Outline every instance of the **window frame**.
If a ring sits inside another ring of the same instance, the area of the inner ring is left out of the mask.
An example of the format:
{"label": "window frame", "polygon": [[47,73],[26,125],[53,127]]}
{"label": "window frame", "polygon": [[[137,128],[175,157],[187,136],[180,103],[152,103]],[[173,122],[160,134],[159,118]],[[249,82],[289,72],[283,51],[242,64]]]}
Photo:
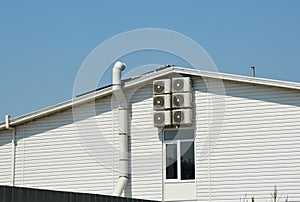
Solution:
{"label": "window frame", "polygon": [[[196,155],[195,136],[195,129],[193,128],[183,128],[181,129],[192,130],[193,132],[193,138],[184,139],[170,140],[165,140],[164,135],[165,137],[165,131],[177,131],[180,129],[164,129],[163,132],[163,138],[162,136],[163,142],[163,174],[164,182],[167,183],[176,183],[195,182],[196,178]],[[194,165],[195,179],[182,180],[181,177],[181,142],[193,142],[194,150]],[[169,144],[176,144],[177,148],[177,179],[167,179],[166,170],[167,172],[166,161],[166,145]]]}

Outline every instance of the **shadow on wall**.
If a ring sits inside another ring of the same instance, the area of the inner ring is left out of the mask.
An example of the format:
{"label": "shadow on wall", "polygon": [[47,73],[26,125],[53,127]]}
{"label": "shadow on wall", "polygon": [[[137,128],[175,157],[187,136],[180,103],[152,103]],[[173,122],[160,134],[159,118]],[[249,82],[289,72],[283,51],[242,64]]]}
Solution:
{"label": "shadow on wall", "polygon": [[[133,89],[128,89],[127,93],[127,97],[129,105],[129,125],[132,126],[131,121],[133,117],[133,113],[137,113],[133,111],[133,103],[139,103],[150,98],[152,98],[152,84],[147,84],[145,85],[141,85]],[[124,193],[125,197],[132,198],[132,177],[131,172],[132,168],[131,164],[132,160],[132,154],[131,133],[131,128],[130,126],[128,129],[129,136],[128,139],[128,145],[129,159],[128,163],[129,163],[128,167],[129,171],[128,182],[125,188]],[[152,110],[152,104],[149,109]]]}

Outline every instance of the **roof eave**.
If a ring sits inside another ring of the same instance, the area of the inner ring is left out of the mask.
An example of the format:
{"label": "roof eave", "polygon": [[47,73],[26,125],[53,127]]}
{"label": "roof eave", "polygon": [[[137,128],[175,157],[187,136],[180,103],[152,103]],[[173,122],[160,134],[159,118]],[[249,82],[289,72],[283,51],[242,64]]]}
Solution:
{"label": "roof eave", "polygon": [[[79,97],[75,97],[75,98],[59,104],[44,108],[45,109],[38,110],[15,118],[11,120],[10,125],[13,127],[21,124],[25,122],[31,121],[36,119],[42,117],[68,109],[74,106],[75,106],[89,102],[99,98],[102,97],[109,95],[112,93],[112,87],[110,86],[108,87],[103,89],[99,91],[94,91],[88,94]],[[151,75],[146,75],[140,78],[135,79],[127,82],[124,85],[125,88],[128,88],[138,84],[143,83],[149,80],[159,77],[167,75],[173,68],[167,68],[169,69],[165,69],[151,73]],[[0,123],[0,130],[5,129],[5,123],[3,122],[4,123]]]}

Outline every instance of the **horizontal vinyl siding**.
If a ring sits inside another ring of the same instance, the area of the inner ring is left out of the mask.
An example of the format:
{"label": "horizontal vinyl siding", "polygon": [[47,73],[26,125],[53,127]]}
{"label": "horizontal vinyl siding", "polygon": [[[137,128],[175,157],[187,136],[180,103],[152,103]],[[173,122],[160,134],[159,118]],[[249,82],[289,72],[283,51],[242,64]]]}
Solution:
{"label": "horizontal vinyl siding", "polygon": [[[281,196],[289,196],[290,201],[296,201],[300,200],[300,194],[299,190],[300,184],[300,127],[299,123],[300,117],[300,92],[298,91],[255,85],[224,81],[226,92],[225,100],[226,106],[226,110],[223,131],[210,155],[210,173],[211,201],[238,201],[246,195],[250,197],[254,196],[257,201],[266,201],[276,185]],[[208,106],[207,92],[203,82],[197,82],[197,97],[196,102],[198,115],[197,116],[197,138],[198,144],[197,148],[200,149],[202,140],[207,134],[207,120],[210,116]],[[202,190],[209,190],[209,183],[206,183],[206,189],[204,181],[209,181],[209,173],[201,175],[201,172],[205,173],[205,166],[208,170],[208,158],[201,161],[197,161],[198,200],[203,201],[208,201],[208,195]],[[215,133],[214,128],[210,132]],[[199,155],[198,158],[203,159]]]}
{"label": "horizontal vinyl siding", "polygon": [[[197,201],[204,201],[234,201],[238,201],[246,195],[253,196],[261,201],[266,201],[276,184],[281,195],[288,195],[290,199],[296,201],[300,199],[300,194],[298,190],[300,186],[300,126],[299,122],[300,114],[299,91],[280,88],[272,88],[266,86],[224,81],[226,96],[208,93],[204,81],[193,76],[194,94],[194,116],[196,136],[196,171]],[[104,194],[111,194],[117,182],[119,173],[118,152],[119,141],[118,136],[118,113],[116,100],[107,97],[98,100],[94,103],[89,103],[75,107],[76,116],[74,122],[74,114],[72,110],[63,111],[17,127],[16,169],[16,185],[20,186],[68,191],[73,191]],[[159,135],[159,130],[153,126],[152,89],[151,83],[145,86],[141,85],[127,91],[126,95],[129,100],[130,125],[129,130],[130,139],[129,144],[129,181],[124,195],[129,197],[158,200],[162,200],[162,144]],[[0,184],[9,184],[11,169],[11,131],[2,130],[0,134]],[[223,124],[220,120],[224,120],[224,127],[218,139],[216,128],[208,128],[212,110],[216,112],[215,116],[218,120],[217,125]],[[225,98],[225,115],[219,112],[222,107],[218,106],[212,109],[211,99],[220,104]],[[208,130],[210,135],[212,151],[208,157]],[[213,82],[210,82],[211,87],[220,87]]]}
{"label": "horizontal vinyl siding", "polygon": [[198,79],[193,80],[195,108],[194,112],[195,122],[195,131],[196,139],[195,137],[196,151],[196,163],[195,161],[196,169],[196,181],[197,201],[202,201],[204,202],[209,201],[210,180],[209,171],[209,161],[207,155],[208,150],[205,146],[205,143],[208,137],[208,126],[207,128],[208,121],[207,112],[208,114],[208,109],[207,105],[208,95],[205,91],[206,90],[202,80]]}
{"label": "horizontal vinyl siding", "polygon": [[6,130],[2,130],[4,131],[0,131],[0,185],[10,185],[11,177],[11,161],[12,155],[11,157],[12,147],[12,131]]}
{"label": "horizontal vinyl siding", "polygon": [[162,201],[162,144],[159,138],[159,134],[158,129],[153,126],[152,92],[152,84],[144,86],[140,86],[134,90],[129,91],[127,96],[130,98],[130,113],[131,121],[130,132],[131,138],[130,151],[130,181],[125,191],[129,197]]}
{"label": "horizontal vinyl siding", "polygon": [[[117,183],[119,174],[119,154],[118,117],[117,100],[108,98],[96,100],[96,103],[89,103],[84,105],[76,106],[74,111],[68,110],[54,114],[50,116],[39,119],[18,127],[16,155],[16,186],[20,186],[47,189],[66,191],[73,191],[103,194],[111,194]],[[161,160],[162,150],[161,142],[159,139],[157,128],[153,127],[152,94],[152,85],[128,92],[130,101],[129,109],[131,126],[129,129],[131,142],[129,147],[131,160],[129,165],[130,175],[129,181],[125,191],[125,196],[146,199],[154,199],[161,200],[162,192],[162,164]],[[9,164],[7,169],[8,177],[10,177],[10,152],[5,152],[9,157],[5,157]],[[4,141],[3,136],[0,141]]]}
{"label": "horizontal vinyl siding", "polygon": [[16,160],[16,185],[28,187],[49,189],[67,191],[72,191],[105,194],[111,194],[113,189],[113,163],[114,153],[112,145],[113,141],[112,113],[110,104],[110,97],[97,102],[78,106],[75,108],[76,112],[76,118],[74,123],[74,114],[72,110],[65,111],[43,118],[30,122],[23,127],[21,133],[17,135],[18,142]]}

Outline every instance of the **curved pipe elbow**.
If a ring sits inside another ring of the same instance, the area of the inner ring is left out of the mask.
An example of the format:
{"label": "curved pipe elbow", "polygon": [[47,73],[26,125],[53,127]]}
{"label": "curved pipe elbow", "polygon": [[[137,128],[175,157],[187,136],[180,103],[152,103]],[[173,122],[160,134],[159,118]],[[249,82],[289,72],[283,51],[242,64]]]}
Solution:
{"label": "curved pipe elbow", "polygon": [[113,86],[112,89],[115,96],[121,108],[127,108],[127,101],[125,96],[123,92],[123,90],[121,86],[121,72],[126,69],[126,64],[119,61],[117,62],[116,62],[113,68],[112,82]]}
{"label": "curved pipe elbow", "polygon": [[126,65],[126,64],[119,61],[117,61],[114,66],[113,69],[113,75],[112,82],[113,86],[116,85],[121,85],[121,73],[124,69],[125,71]]}

